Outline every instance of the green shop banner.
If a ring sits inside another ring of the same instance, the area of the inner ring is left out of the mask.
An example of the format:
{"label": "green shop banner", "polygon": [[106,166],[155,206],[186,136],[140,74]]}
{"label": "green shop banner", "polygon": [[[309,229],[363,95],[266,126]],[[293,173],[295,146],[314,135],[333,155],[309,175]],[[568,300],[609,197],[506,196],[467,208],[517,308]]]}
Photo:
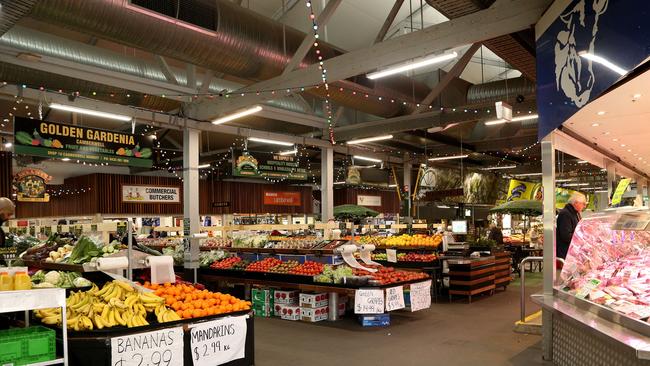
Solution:
{"label": "green shop banner", "polygon": [[237,150],[233,149],[233,176],[238,177],[301,180],[306,180],[308,176],[304,160],[295,155],[282,155],[265,152],[257,152]]}
{"label": "green shop banner", "polygon": [[51,122],[34,119],[15,117],[14,130],[15,143],[14,152],[20,154],[36,156],[54,159],[61,159],[65,158],[99,164],[104,163],[112,165],[122,165],[148,168],[152,166],[152,153],[151,144],[145,139],[126,133]]}

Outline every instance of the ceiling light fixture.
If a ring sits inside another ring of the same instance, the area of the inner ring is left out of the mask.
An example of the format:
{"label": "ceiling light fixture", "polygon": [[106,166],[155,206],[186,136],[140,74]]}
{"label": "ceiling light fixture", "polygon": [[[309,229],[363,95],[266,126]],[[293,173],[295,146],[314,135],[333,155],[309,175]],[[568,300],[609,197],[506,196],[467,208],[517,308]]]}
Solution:
{"label": "ceiling light fixture", "polygon": [[382,135],[384,136],[379,136],[366,138],[351,140],[346,143],[346,144],[350,145],[357,144],[361,144],[370,142],[388,140],[393,138],[393,135]]}
{"label": "ceiling light fixture", "polygon": [[513,175],[517,176],[521,176],[519,177],[526,176],[540,176],[542,175],[541,171],[540,173],[530,173],[516,174]]}
{"label": "ceiling light fixture", "polygon": [[282,151],[277,154],[283,156],[289,155],[293,155],[297,154],[297,149],[292,149],[294,150]]}
{"label": "ceiling light fixture", "polygon": [[354,158],[353,159],[363,160],[366,161],[374,162],[378,163],[383,161],[379,159],[378,159],[361,156],[356,155],[352,157]]}
{"label": "ceiling light fixture", "polygon": [[586,164],[589,162],[585,160],[578,160],[577,163],[580,164]]}
{"label": "ceiling light fixture", "polygon": [[335,182],[332,184],[337,185],[341,185],[347,183],[344,181],[338,181],[340,182]]}
{"label": "ceiling light fixture", "polygon": [[249,141],[263,143],[276,145],[287,146],[291,146],[295,145],[293,143],[275,140],[266,139],[253,137],[249,137],[247,140]]}
{"label": "ceiling light fixture", "polygon": [[614,64],[608,60],[602,57],[586,51],[578,52],[578,55],[584,58],[589,60],[600,64],[608,68],[621,76],[626,75],[627,71],[620,67]]}
{"label": "ceiling light fixture", "polygon": [[565,186],[587,186],[591,183],[567,183],[565,184],[563,185]]}
{"label": "ceiling light fixture", "polygon": [[65,162],[71,161],[70,160],[70,158],[62,158],[61,160]]}
{"label": "ceiling light fixture", "polygon": [[597,115],[601,116],[606,114],[606,112],[604,111],[600,111],[596,113],[598,114]]}
{"label": "ceiling light fixture", "polygon": [[223,117],[221,117],[212,121],[213,122],[211,123],[216,125],[221,124],[237,119],[250,115],[254,114],[262,110],[262,106],[255,106]]}
{"label": "ceiling light fixture", "polygon": [[449,209],[450,207],[446,205],[437,205],[437,208],[445,209]]}
{"label": "ceiling light fixture", "polygon": [[398,186],[395,184],[389,184],[388,187],[391,188],[395,188]]}
{"label": "ceiling light fixture", "polygon": [[601,124],[597,123],[594,123],[590,126],[595,127],[597,127]]}
{"label": "ceiling light fixture", "polygon": [[67,111],[69,112],[89,115],[128,122],[134,119],[130,116],[123,115],[105,112],[89,109],[55,103],[53,103],[48,106],[52,109]]}
{"label": "ceiling light fixture", "polygon": [[485,125],[495,125],[502,124],[510,122],[516,122],[528,120],[537,119],[538,118],[538,114],[531,114],[529,115],[522,116],[518,117],[515,117],[510,121],[503,119],[494,120],[485,122]]}
{"label": "ceiling light fixture", "polygon": [[556,183],[567,182],[572,181],[575,179],[571,178],[568,178],[564,179],[556,179],[555,181]]}
{"label": "ceiling light fixture", "polygon": [[508,169],[512,169],[518,167],[515,165],[509,165],[505,166],[495,166],[491,167],[481,168],[481,170],[499,170]]}
{"label": "ceiling light fixture", "polygon": [[458,53],[456,52],[446,54],[433,56],[434,57],[429,57],[413,62],[388,68],[388,69],[380,71],[367,74],[367,78],[372,80],[384,77],[419,68],[442,62],[454,59],[458,57]]}
{"label": "ceiling light fixture", "polygon": [[7,141],[4,143],[4,147],[7,148],[7,149],[12,147],[13,146],[12,142],[8,141]]}
{"label": "ceiling light fixture", "polygon": [[196,168],[201,169],[208,168],[212,165],[210,164],[203,164],[201,165],[200,165]]}
{"label": "ceiling light fixture", "polygon": [[429,157],[428,161],[439,161],[457,159],[463,159],[468,157],[468,155],[457,155],[453,156],[446,156],[430,158]]}

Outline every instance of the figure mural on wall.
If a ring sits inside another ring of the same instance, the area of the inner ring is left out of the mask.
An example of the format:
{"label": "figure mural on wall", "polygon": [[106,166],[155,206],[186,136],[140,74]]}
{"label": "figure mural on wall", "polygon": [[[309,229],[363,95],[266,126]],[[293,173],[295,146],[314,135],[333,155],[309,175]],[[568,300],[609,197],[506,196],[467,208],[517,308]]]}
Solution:
{"label": "figure mural on wall", "polygon": [[[608,0],[593,0],[590,7],[587,0],[581,0],[574,6],[570,8],[559,17],[566,27],[557,34],[555,45],[555,73],[557,90],[561,90],[577,107],[582,107],[590,100],[592,89],[595,83],[595,78],[591,60],[583,59],[580,55],[581,51],[594,54],[596,35],[598,31],[598,19],[607,10]],[[578,49],[577,44],[589,44],[588,49]],[[591,39],[586,43],[584,39]]]}

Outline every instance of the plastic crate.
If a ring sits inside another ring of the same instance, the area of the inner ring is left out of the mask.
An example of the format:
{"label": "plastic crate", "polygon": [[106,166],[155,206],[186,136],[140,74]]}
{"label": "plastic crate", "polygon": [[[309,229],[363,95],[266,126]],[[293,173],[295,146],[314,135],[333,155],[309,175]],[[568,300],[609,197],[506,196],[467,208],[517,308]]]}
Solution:
{"label": "plastic crate", "polygon": [[56,358],[56,352],[55,331],[46,327],[38,326],[34,326],[26,328],[14,328],[0,331],[0,365],[23,365],[52,360]]}

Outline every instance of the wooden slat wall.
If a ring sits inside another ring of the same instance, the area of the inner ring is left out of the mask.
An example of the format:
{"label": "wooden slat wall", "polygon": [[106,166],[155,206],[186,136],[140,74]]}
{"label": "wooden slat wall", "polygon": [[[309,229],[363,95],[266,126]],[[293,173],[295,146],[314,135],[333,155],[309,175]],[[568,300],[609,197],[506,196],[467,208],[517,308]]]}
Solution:
{"label": "wooden slat wall", "polygon": [[[21,218],[49,217],[56,216],[71,216],[92,215],[98,212],[98,196],[102,194],[97,188],[97,175],[87,175],[64,180],[64,186],[68,189],[81,189],[92,188],[89,192],[71,195],[51,196],[49,203],[41,203],[17,202],[16,217]],[[50,188],[55,188],[55,185]]]}
{"label": "wooden slat wall", "polygon": [[13,178],[12,167],[12,153],[3,151],[0,154],[0,197],[6,197],[11,198],[12,190],[12,182]]}
{"label": "wooden slat wall", "polygon": [[[93,174],[67,179],[63,182],[65,187],[76,189],[92,187],[90,192],[77,195],[66,195],[59,197],[52,197],[50,203],[18,203],[17,218],[24,218],[93,215],[97,213],[106,214],[145,215],[183,215],[182,195],[182,182],[177,179],[160,177]],[[201,214],[246,213],[260,214],[272,213],[313,214],[312,188],[278,185],[200,180],[199,209]],[[173,186],[181,188],[181,204],[145,204],[121,202],[121,185]],[[264,191],[286,191],[301,192],[302,202],[301,206],[271,206],[263,204]],[[212,208],[212,202],[230,201],[230,206],[226,208]]]}
{"label": "wooden slat wall", "polygon": [[382,206],[378,207],[372,206],[368,207],[381,213],[400,213],[400,203],[396,191],[391,191],[367,189],[343,188],[343,189],[334,189],[334,205],[336,206],[346,204],[357,204],[357,195],[381,196]]}

